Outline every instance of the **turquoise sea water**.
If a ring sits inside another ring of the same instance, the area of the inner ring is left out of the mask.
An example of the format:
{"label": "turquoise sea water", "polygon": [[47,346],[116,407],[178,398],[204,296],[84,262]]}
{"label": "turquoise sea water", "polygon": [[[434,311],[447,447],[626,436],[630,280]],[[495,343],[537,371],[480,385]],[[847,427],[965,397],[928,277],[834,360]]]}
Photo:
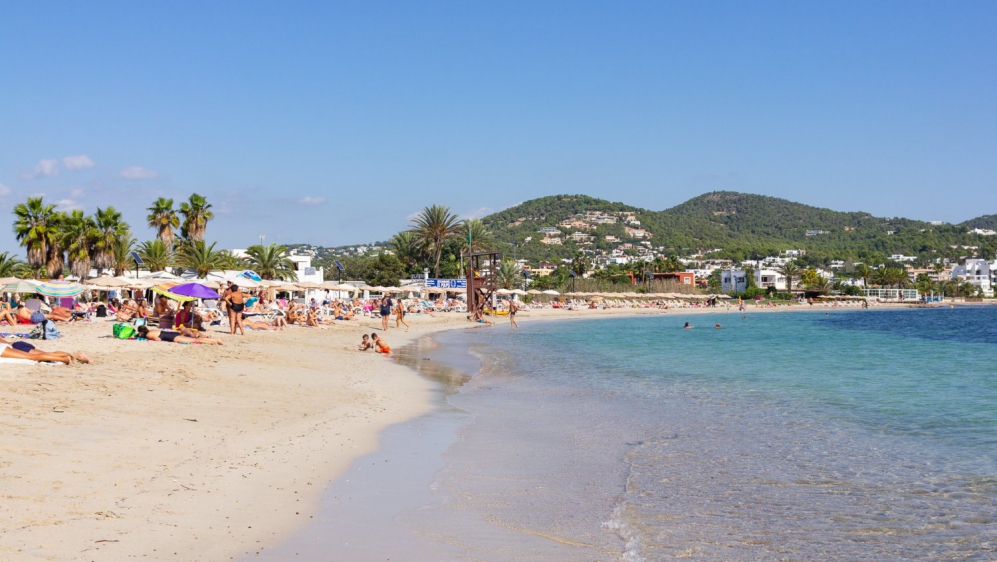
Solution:
{"label": "turquoise sea water", "polygon": [[[473,416],[445,455],[446,466],[432,486],[438,502],[401,517],[414,532],[451,549],[443,559],[508,560],[660,560],[680,557],[707,560],[887,560],[994,559],[997,555],[997,308],[766,314],[723,314],[685,317],[665,315],[583,322],[529,323],[514,332],[504,325],[439,336],[442,345],[468,349],[481,358],[482,370],[450,402]],[[686,319],[697,325],[693,330],[680,329]]]}

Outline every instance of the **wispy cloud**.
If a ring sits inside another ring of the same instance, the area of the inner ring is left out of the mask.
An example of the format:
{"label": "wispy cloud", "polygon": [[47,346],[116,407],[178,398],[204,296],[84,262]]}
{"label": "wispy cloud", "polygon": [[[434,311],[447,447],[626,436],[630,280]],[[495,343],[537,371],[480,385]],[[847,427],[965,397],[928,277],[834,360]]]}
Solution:
{"label": "wispy cloud", "polygon": [[77,209],[82,209],[82,207],[75,201],[71,199],[63,199],[56,202],[57,209],[67,211]]}
{"label": "wispy cloud", "polygon": [[321,204],[325,202],[325,198],[321,197],[315,197],[305,196],[300,199],[298,203],[305,205],[317,205]]}
{"label": "wispy cloud", "polygon": [[153,170],[147,169],[140,166],[133,166],[121,170],[120,173],[121,177],[130,180],[139,180],[154,179],[158,177],[158,172]]}
{"label": "wispy cloud", "polygon": [[21,177],[24,179],[37,179],[37,178],[54,176],[58,175],[60,171],[58,160],[54,159],[45,159],[40,160],[32,172],[21,173]]}
{"label": "wispy cloud", "polygon": [[78,155],[76,156],[67,156],[62,159],[63,166],[68,170],[79,170],[92,168],[96,165],[87,155]]}
{"label": "wispy cloud", "polygon": [[2,184],[0,184],[0,197],[4,197],[10,194],[12,190],[8,187]]}
{"label": "wispy cloud", "polygon": [[484,217],[491,214],[495,212],[495,209],[488,207],[480,207],[461,214],[462,218],[467,219],[475,219]]}

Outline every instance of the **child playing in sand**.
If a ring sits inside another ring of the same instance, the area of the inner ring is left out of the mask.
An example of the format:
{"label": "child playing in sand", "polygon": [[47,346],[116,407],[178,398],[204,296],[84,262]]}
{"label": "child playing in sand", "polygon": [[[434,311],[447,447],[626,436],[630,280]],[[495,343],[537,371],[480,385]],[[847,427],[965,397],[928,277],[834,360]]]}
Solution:
{"label": "child playing in sand", "polygon": [[363,334],[362,341],[357,348],[361,351],[366,351],[374,347],[373,343],[367,334]]}
{"label": "child playing in sand", "polygon": [[372,333],[371,337],[373,341],[374,348],[376,352],[387,354],[390,354],[391,350],[384,340],[379,337],[376,333]]}

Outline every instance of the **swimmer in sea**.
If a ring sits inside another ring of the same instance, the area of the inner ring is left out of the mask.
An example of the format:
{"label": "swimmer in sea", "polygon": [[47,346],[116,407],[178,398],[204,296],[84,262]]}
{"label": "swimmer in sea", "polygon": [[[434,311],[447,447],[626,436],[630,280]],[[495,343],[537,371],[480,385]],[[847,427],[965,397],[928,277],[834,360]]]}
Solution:
{"label": "swimmer in sea", "polygon": [[683,329],[692,329],[695,327],[689,323],[690,322],[685,322]]}
{"label": "swimmer in sea", "polygon": [[721,325],[722,324],[718,323],[715,325],[715,329],[722,329]]}

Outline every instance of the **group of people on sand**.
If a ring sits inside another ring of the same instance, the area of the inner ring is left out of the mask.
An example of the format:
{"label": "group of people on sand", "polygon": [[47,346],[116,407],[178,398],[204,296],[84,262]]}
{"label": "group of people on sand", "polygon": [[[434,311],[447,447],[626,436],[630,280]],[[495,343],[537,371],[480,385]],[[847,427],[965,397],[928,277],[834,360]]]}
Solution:
{"label": "group of people on sand", "polygon": [[373,350],[379,353],[390,354],[391,349],[382,338],[379,337],[375,332],[370,335],[364,334],[358,348],[361,351]]}
{"label": "group of people on sand", "polygon": [[25,302],[18,301],[12,304],[3,300],[0,304],[0,322],[4,321],[11,326],[20,325],[31,325],[38,324],[45,320],[60,322],[72,322],[85,315],[57,305],[52,305],[46,313],[40,309],[35,311],[29,309]]}

